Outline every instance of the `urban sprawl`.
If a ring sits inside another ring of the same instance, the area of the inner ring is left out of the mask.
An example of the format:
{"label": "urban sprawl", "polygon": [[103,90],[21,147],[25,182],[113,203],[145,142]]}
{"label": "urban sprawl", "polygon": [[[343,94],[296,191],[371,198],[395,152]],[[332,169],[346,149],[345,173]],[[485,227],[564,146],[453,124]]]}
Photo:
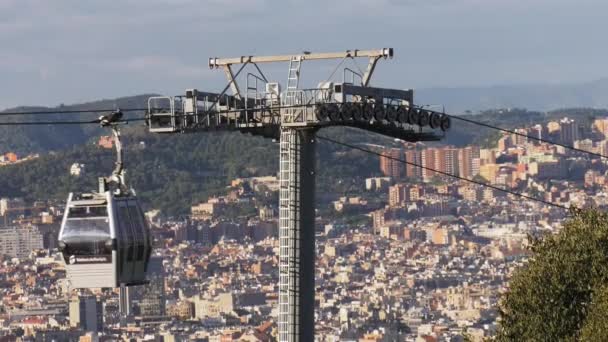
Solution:
{"label": "urban sprawl", "polygon": [[[520,198],[499,190],[448,177],[441,173],[456,175],[565,206],[604,207],[607,203],[608,169],[602,159],[526,137],[532,136],[608,156],[608,119],[595,119],[592,130],[584,130],[573,119],[566,118],[515,130],[518,134],[502,134],[493,148],[458,147],[403,143],[398,148],[380,149],[379,168],[382,174],[362,181],[355,195],[335,196],[330,209],[317,211],[316,307],[316,335],[320,341],[433,341],[470,338],[477,341],[492,335],[496,328],[497,306],[514,269],[526,262],[528,236],[558,231],[567,213],[564,209]],[[161,219],[158,211],[147,212],[156,244],[149,270],[149,284],[143,286],[78,292],[69,288],[56,240],[65,204],[40,201],[29,203],[17,198],[0,199],[0,250],[2,266],[0,270],[0,341],[22,340],[27,341],[271,341],[277,339],[278,265],[277,208],[257,200],[279,190],[276,176],[235,179],[225,194],[192,206],[189,219]],[[238,207],[254,205],[258,215],[238,217]],[[84,171],[84,165],[76,163],[67,172],[77,178]],[[0,161],[17,162],[16,155],[11,154]]]}

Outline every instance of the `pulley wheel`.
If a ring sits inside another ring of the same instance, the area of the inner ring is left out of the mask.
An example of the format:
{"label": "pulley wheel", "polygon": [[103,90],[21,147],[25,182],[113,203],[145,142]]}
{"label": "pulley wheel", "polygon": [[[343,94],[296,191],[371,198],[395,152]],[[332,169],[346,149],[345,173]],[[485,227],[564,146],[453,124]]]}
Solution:
{"label": "pulley wheel", "polygon": [[396,107],[388,105],[386,109],[386,120],[392,123],[396,121],[398,116],[398,111]]}
{"label": "pulley wheel", "polygon": [[441,117],[439,113],[433,112],[432,112],[430,116],[429,126],[433,129],[440,127],[441,123]]}
{"label": "pulley wheel", "polygon": [[329,115],[328,111],[327,106],[326,104],[317,104],[315,109],[315,113],[317,120],[322,121],[320,122],[326,121]]}
{"label": "pulley wheel", "polygon": [[418,122],[419,126],[422,127],[426,126],[429,124],[430,118],[429,112],[424,110],[421,110],[419,115]]}
{"label": "pulley wheel", "polygon": [[450,129],[451,125],[451,119],[449,116],[445,115],[443,115],[441,119],[441,122],[440,127],[442,131],[446,131]]}
{"label": "pulley wheel", "polygon": [[385,114],[384,105],[382,104],[375,104],[373,110],[373,116],[376,121],[381,121],[385,119]]}

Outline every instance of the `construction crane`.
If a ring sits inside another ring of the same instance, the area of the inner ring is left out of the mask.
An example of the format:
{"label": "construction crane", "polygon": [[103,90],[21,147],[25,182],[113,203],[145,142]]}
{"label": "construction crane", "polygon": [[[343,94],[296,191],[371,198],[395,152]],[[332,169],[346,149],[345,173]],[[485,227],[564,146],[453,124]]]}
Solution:
{"label": "construction crane", "polygon": [[[292,55],[264,56],[243,56],[235,58],[209,58],[209,68],[223,69],[229,82],[220,93],[203,92],[196,89],[187,89],[185,95],[149,97],[146,121],[150,132],[162,133],[201,132],[213,130],[234,130],[280,140],[279,247],[279,341],[314,341],[315,259],[315,134],[319,129],[332,126],[350,126],[411,142],[440,140],[451,126],[450,117],[415,105],[413,90],[407,90],[370,87],[370,81],[379,60],[393,57],[392,47],[375,50],[351,50],[335,53],[304,53]],[[332,75],[342,66],[342,82],[321,81],[314,89],[301,89],[302,62],[316,60],[341,60]],[[284,90],[279,82],[270,82],[258,64],[288,62],[287,77]],[[347,68],[342,62],[359,58],[369,58],[366,70]],[[242,76],[247,66],[252,71]]]}

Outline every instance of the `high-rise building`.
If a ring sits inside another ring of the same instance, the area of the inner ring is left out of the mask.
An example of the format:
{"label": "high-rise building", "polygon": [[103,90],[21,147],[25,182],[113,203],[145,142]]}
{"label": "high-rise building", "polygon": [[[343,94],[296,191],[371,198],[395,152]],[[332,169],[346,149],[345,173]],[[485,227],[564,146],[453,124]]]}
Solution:
{"label": "high-rise building", "polygon": [[498,139],[498,144],[497,148],[499,152],[501,152],[505,151],[509,148],[513,146],[513,143],[510,135],[505,135]]}
{"label": "high-rise building", "polygon": [[447,148],[436,148],[435,151],[435,159],[434,157],[435,164],[434,169],[438,170],[436,171],[446,172],[447,168],[447,159],[448,161],[447,154]]}
{"label": "high-rise building", "polygon": [[[538,124],[531,127],[528,135],[534,137],[538,139],[545,139],[547,134],[547,131],[545,127],[539,124]],[[538,143],[538,140],[534,140],[531,142]]]}
{"label": "high-rise building", "polygon": [[396,185],[389,187],[389,206],[393,207],[398,206],[409,198],[409,189],[403,184],[396,184]]}
{"label": "high-rise building", "polygon": [[119,290],[119,310],[121,315],[121,319],[134,314],[134,311],[132,298],[135,294],[137,287],[131,286],[127,287],[122,285]]}
{"label": "high-rise building", "polygon": [[459,149],[451,147],[447,147],[442,149],[443,150],[444,164],[444,169],[440,171],[442,171],[452,175],[459,175]]}
{"label": "high-rise building", "polygon": [[427,148],[421,152],[421,160],[423,168],[421,171],[422,173],[423,181],[427,182],[431,180],[435,175],[437,173],[428,169],[436,169],[436,158],[437,160],[436,153],[437,149],[433,148]]}
{"label": "high-rise building", "polygon": [[43,249],[43,237],[36,226],[28,226],[24,227],[16,227],[0,228],[0,255],[8,255],[12,257],[23,258],[27,257],[34,249]]}
{"label": "high-rise building", "polygon": [[480,152],[479,147],[475,146],[469,146],[458,151],[458,175],[469,179],[475,176],[479,171],[479,160]]}
{"label": "high-rise building", "polygon": [[473,177],[479,174],[480,170],[481,162],[481,158],[473,158],[472,163],[471,176]]}
{"label": "high-rise building", "polygon": [[166,303],[165,280],[165,276],[163,264],[163,258],[159,256],[152,256],[149,262],[147,276],[148,283],[146,285],[123,287],[120,288],[119,298],[120,312],[123,317],[132,316],[155,317],[166,315]]}
{"label": "high-rise building", "polygon": [[[430,181],[435,175],[440,175],[440,173],[445,173],[457,175],[459,171],[459,152],[456,148],[448,146],[449,147],[433,148],[424,149],[421,153],[421,158],[422,164],[425,169],[421,170],[424,182]],[[438,172],[426,169],[429,168],[440,172]]]}
{"label": "high-rise building", "polygon": [[372,217],[374,232],[376,234],[378,233],[380,228],[385,225],[386,219],[386,212],[384,209],[380,209],[373,212],[372,213]]}
{"label": "high-rise building", "polygon": [[79,328],[85,331],[101,332],[103,328],[103,306],[101,301],[95,296],[79,296],[72,299],[69,304],[69,315],[70,325],[73,327]]}
{"label": "high-rise building", "polygon": [[414,148],[410,148],[405,151],[405,161],[412,164],[405,164],[405,175],[410,178],[418,179],[422,177],[423,170],[418,166],[414,165],[422,165],[422,154],[420,150]]}
{"label": "high-rise building", "polygon": [[528,136],[528,131],[523,128],[519,128],[514,130],[514,132],[519,134],[512,134],[511,136],[511,140],[515,146],[521,146],[525,145],[528,141],[527,134]]}
{"label": "high-rise building", "polygon": [[197,243],[202,244],[200,245],[208,246],[212,244],[212,235],[210,226],[206,224],[201,224],[203,225],[198,225],[197,230]]}
{"label": "high-rise building", "polygon": [[404,164],[400,161],[403,157],[403,151],[400,149],[391,148],[393,149],[382,150],[382,155],[380,158],[380,168],[382,173],[386,176],[391,177],[394,179],[401,179],[404,175]]}
{"label": "high-rise building", "polygon": [[141,316],[147,317],[156,316],[166,316],[165,276],[163,262],[163,258],[158,256],[152,256],[150,259],[148,269],[148,277],[149,283],[143,286],[142,297],[139,306]]}
{"label": "high-rise building", "polygon": [[409,188],[409,200],[413,202],[420,200],[421,200],[424,195],[424,188],[416,185]]}
{"label": "high-rise building", "polygon": [[572,145],[574,141],[579,140],[579,131],[578,124],[573,120],[566,117],[559,121],[560,127],[560,140],[562,143]]}
{"label": "high-rise building", "polygon": [[390,184],[390,177],[374,177],[370,178],[366,178],[365,182],[366,190],[371,191],[379,191],[387,189],[389,184]]}

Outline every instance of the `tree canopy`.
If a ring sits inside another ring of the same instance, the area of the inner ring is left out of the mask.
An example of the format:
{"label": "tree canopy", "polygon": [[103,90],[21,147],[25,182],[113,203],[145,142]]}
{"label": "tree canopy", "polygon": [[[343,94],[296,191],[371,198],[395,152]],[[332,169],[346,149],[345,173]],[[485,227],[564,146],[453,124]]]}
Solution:
{"label": "tree canopy", "polygon": [[526,265],[515,272],[510,282],[509,287],[500,304],[500,325],[496,340],[501,341],[523,340],[528,341],[594,341],[605,340],[608,335],[608,324],[605,318],[608,314],[608,218],[608,214],[594,210],[573,210],[563,229],[557,234],[534,239],[531,244],[533,255]]}
{"label": "tree canopy", "polygon": [[[126,127],[123,132],[127,184],[134,187],[145,209],[159,209],[168,216],[187,214],[191,205],[206,200],[209,196],[223,194],[232,179],[240,177],[267,176],[278,173],[278,145],[267,139],[245,135],[237,132],[212,132],[201,134],[158,135],[148,133],[144,127]],[[53,200],[64,201],[70,191],[91,191],[97,187],[97,177],[109,175],[114,165],[115,153],[113,149],[102,149],[90,143],[85,145],[78,144],[70,149],[44,154],[38,159],[10,166],[0,167],[0,197],[22,197],[29,202],[37,200]],[[377,157],[369,154],[320,141],[317,155],[318,170],[317,187],[321,193],[342,193],[346,180],[353,181],[362,188],[363,177],[379,174]],[[383,140],[366,132],[343,128],[328,129],[327,134],[347,142],[360,141],[382,142]],[[85,164],[85,171],[82,177],[71,176],[68,171],[73,163]]]}

